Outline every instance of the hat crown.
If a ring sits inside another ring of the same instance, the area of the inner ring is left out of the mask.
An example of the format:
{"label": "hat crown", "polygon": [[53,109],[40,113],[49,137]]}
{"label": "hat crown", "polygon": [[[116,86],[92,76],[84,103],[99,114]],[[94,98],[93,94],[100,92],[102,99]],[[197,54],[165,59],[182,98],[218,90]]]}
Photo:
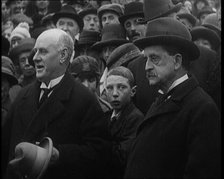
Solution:
{"label": "hat crown", "polygon": [[118,16],[120,16],[124,14],[124,10],[123,6],[120,6],[122,5],[115,3],[111,3],[113,4],[106,4],[102,6],[99,8],[97,13],[100,19],[102,15],[102,14],[107,11],[112,11],[118,14]]}
{"label": "hat crown", "polygon": [[216,13],[212,13],[208,15],[207,15],[204,20],[202,24],[202,25],[207,24],[213,25],[217,27],[219,27],[217,14]]}
{"label": "hat crown", "polygon": [[180,22],[179,21],[172,18],[166,17],[162,18],[159,18],[148,22],[146,32],[146,37],[161,36],[173,36],[185,39],[191,41],[192,38],[190,33],[188,29]]}
{"label": "hat crown", "polygon": [[80,56],[74,59],[71,65],[71,73],[74,73],[78,75],[79,73],[86,72],[91,72],[97,74],[99,74],[99,67],[98,63],[95,58],[88,56],[83,56],[85,55],[81,56]]}
{"label": "hat crown", "polygon": [[[1,57],[2,61],[2,68],[4,68],[10,73],[7,73],[13,76],[15,75],[15,67],[13,63],[10,58],[6,57],[7,56],[3,56]],[[2,72],[4,72],[3,70]]]}
{"label": "hat crown", "polygon": [[124,15],[128,15],[138,13],[143,13],[143,3],[139,2],[130,2],[132,3],[125,4],[124,9]]}
{"label": "hat crown", "polygon": [[122,39],[126,40],[126,33],[124,28],[119,24],[109,24],[105,26],[102,31],[102,37],[101,42],[106,41],[118,39],[118,40],[122,40]]}
{"label": "hat crown", "polygon": [[146,22],[147,21],[148,21],[161,16],[165,14],[169,11],[173,9],[175,6],[171,0],[144,0],[144,4],[143,9]]}
{"label": "hat crown", "polygon": [[58,12],[60,13],[64,13],[77,14],[76,9],[74,8],[70,5],[66,5],[62,6],[60,11]]}
{"label": "hat crown", "polygon": [[100,41],[100,32],[88,30],[83,30],[80,34],[80,35],[79,39],[78,44],[94,44],[96,42]]}

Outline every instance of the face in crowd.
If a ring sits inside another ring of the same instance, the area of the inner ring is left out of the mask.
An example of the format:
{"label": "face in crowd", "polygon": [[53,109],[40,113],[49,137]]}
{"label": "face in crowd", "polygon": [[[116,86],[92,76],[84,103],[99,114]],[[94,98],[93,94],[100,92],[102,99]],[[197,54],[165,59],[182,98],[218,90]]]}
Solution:
{"label": "face in crowd", "polygon": [[111,12],[106,12],[102,15],[101,19],[102,25],[103,28],[105,25],[112,24],[120,24],[119,20],[119,16],[115,13]]}
{"label": "face in crowd", "polygon": [[146,25],[145,24],[141,24],[138,22],[142,19],[139,17],[132,17],[134,18],[130,18],[124,22],[124,26],[126,30],[127,34],[128,37],[130,41],[133,41],[142,37],[144,37],[146,29]]}
{"label": "face in crowd", "polygon": [[35,74],[35,68],[31,65],[30,64],[28,58],[30,54],[30,51],[25,51],[27,52],[21,52],[23,53],[19,54],[18,58],[19,62],[19,66],[21,71],[24,76],[31,76]]}
{"label": "face in crowd", "polygon": [[199,38],[197,39],[193,42],[197,45],[202,46],[207,48],[212,49],[211,43],[207,40],[205,39]]}
{"label": "face in crowd", "polygon": [[86,15],[85,15],[83,19],[84,23],[84,28],[82,29],[87,30],[98,31],[99,33],[100,29],[99,19],[98,16],[95,14],[88,14]]}
{"label": "face in crowd", "polygon": [[47,84],[53,79],[54,79],[64,74],[67,68],[74,46],[73,40],[62,31],[58,29],[53,29],[43,32],[37,39],[34,48],[34,54],[35,52],[33,59],[36,71],[36,76],[38,80]]}
{"label": "face in crowd", "polygon": [[176,70],[180,68],[182,57],[180,54],[172,55],[167,52],[163,47],[159,46],[149,46],[151,47],[146,47],[144,50],[144,54],[147,59],[146,66],[145,64],[146,76],[150,85],[157,85],[163,90],[167,90],[171,85],[172,84],[176,74]]}
{"label": "face in crowd", "polygon": [[130,83],[128,79],[122,76],[118,75],[110,75],[107,77],[106,84],[106,93],[108,101],[111,105],[114,110],[116,111],[120,111],[123,107],[129,103],[130,103],[132,97],[134,96],[135,92],[135,87],[131,87]]}
{"label": "face in crowd", "polygon": [[77,22],[74,20],[70,18],[64,17],[61,18],[60,17],[56,24],[56,27],[63,30],[69,34],[72,38],[74,40],[75,40],[75,36],[79,33],[80,30]]}
{"label": "face in crowd", "polygon": [[102,57],[106,62],[107,60],[108,59],[110,55],[116,47],[117,46],[106,46],[108,47],[104,47],[102,51]]}

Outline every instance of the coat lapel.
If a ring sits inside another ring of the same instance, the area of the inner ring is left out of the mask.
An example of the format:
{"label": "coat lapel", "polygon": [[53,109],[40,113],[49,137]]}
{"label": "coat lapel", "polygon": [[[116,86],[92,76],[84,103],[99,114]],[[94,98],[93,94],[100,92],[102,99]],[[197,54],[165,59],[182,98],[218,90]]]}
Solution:
{"label": "coat lapel", "polygon": [[198,86],[198,82],[192,76],[188,75],[190,78],[174,88],[172,93],[171,94],[170,98],[166,100],[158,106],[152,105],[145,117],[145,119],[141,124],[139,127],[138,131],[143,127],[146,122],[150,122],[151,123],[158,119],[159,116],[162,115],[173,112],[177,112],[177,111],[181,110],[181,108],[180,104],[184,97],[187,95],[194,89]]}
{"label": "coat lapel", "polygon": [[[72,89],[71,85],[72,81],[72,78],[67,74],[65,74],[65,75],[60,83],[54,90],[50,96],[41,107],[37,110],[32,119],[23,137],[27,139],[25,140],[30,140],[35,139],[42,138],[48,126],[55,120],[60,119],[58,116],[65,111],[64,102],[64,101],[68,100]],[[37,104],[36,107],[37,109]]]}

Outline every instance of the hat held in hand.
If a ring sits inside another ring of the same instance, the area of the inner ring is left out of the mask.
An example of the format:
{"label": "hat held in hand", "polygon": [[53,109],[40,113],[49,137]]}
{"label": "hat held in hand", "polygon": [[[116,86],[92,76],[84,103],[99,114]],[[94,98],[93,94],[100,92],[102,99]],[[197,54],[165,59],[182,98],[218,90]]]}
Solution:
{"label": "hat held in hand", "polygon": [[27,176],[27,178],[34,179],[39,179],[43,174],[46,170],[50,161],[50,160],[52,153],[53,148],[53,144],[52,140],[48,137],[46,137],[40,142],[39,146],[31,143],[26,142],[22,142],[17,145],[15,149],[15,159],[14,159],[9,162],[9,166],[13,169],[17,171],[23,176]]}

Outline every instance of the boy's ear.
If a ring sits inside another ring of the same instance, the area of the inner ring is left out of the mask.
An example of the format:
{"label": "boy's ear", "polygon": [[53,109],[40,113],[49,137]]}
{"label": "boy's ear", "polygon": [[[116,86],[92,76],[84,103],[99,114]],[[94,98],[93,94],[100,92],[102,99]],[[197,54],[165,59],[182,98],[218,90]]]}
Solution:
{"label": "boy's ear", "polygon": [[136,92],[137,86],[136,85],[132,87],[131,92],[131,97],[135,97],[134,96]]}

